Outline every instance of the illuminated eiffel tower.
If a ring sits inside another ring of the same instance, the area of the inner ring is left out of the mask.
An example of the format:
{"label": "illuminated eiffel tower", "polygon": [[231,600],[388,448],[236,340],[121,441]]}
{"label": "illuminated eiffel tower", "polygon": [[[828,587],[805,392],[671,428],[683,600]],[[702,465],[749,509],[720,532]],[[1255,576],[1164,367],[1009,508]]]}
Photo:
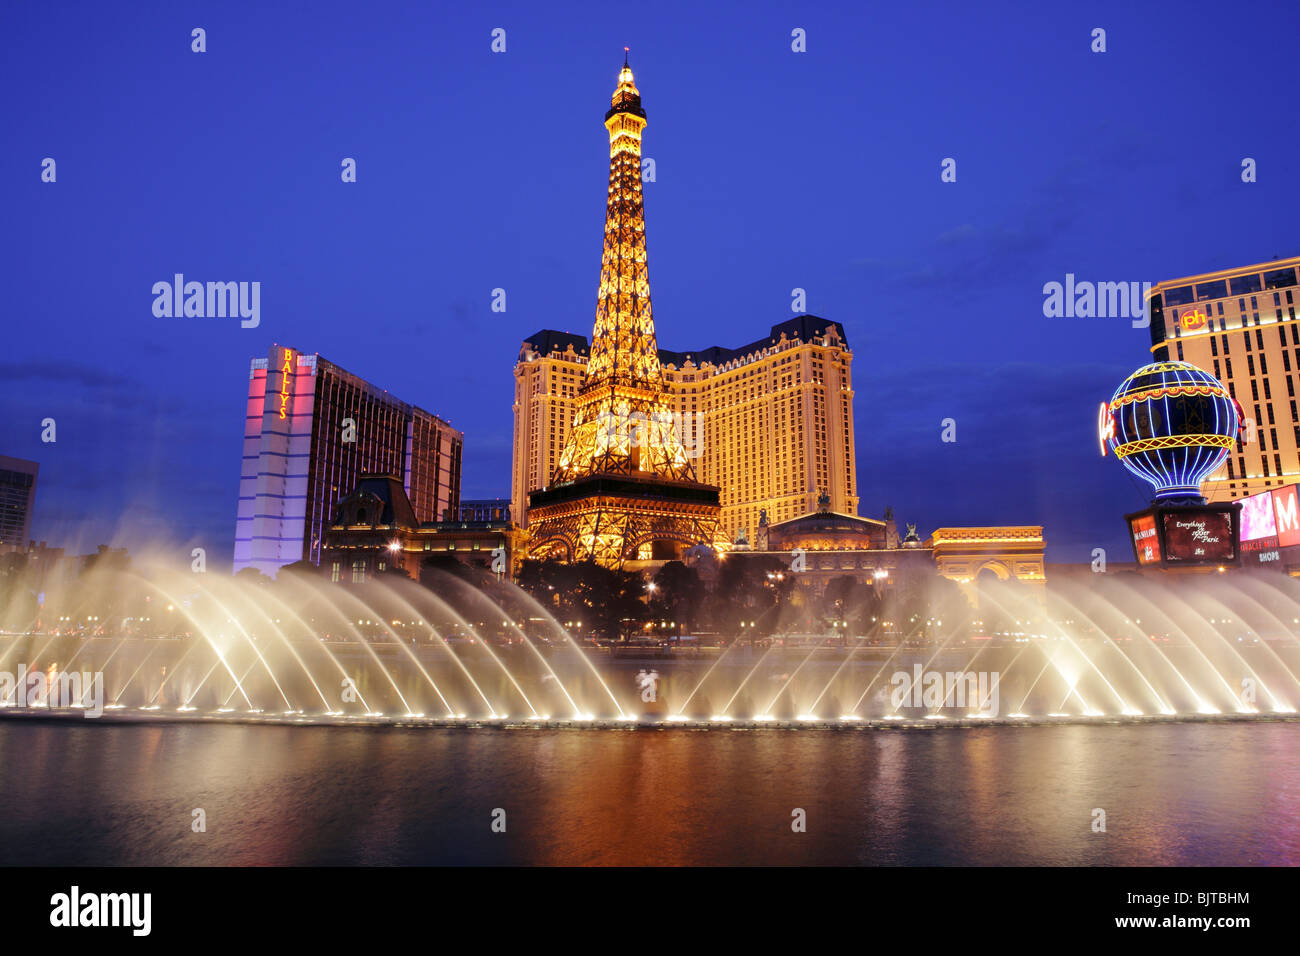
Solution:
{"label": "illuminated eiffel tower", "polygon": [[598,303],[586,379],[578,394],[574,421],[550,487],[529,493],[530,556],[596,561],[611,568],[629,561],[675,557],[692,544],[714,545],[719,507],[718,487],[698,483],[666,396],[653,321],[648,279],[641,170],[641,134],[647,122],[626,57],[605,123],[610,137],[610,175]]}

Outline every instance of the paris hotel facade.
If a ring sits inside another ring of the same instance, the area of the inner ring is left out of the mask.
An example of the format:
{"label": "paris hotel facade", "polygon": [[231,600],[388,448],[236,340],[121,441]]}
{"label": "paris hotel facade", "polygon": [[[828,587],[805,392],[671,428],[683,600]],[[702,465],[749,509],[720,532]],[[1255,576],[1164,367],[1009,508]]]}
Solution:
{"label": "paris hotel facade", "polygon": [[[817,511],[820,495],[828,495],[830,511],[856,516],[858,509],[851,372],[852,352],[841,324],[811,315],[801,315],[771,327],[769,334],[740,348],[713,347],[689,352],[659,350],[668,400],[699,481],[720,488],[719,530],[731,541],[743,531],[752,541],[763,511],[773,524]],[[522,528],[528,526],[528,492],[548,486],[573,423],[576,397],[586,375],[590,344],[584,336],[544,329],[523,341],[514,370],[514,425],[511,515]]]}
{"label": "paris hotel facade", "polygon": [[1299,256],[1162,281],[1148,292],[1152,354],[1155,361],[1181,360],[1215,374],[1241,406],[1244,420],[1254,420],[1245,443],[1238,442],[1222,466],[1202,484],[1201,493],[1211,502],[1239,499],[1300,480],[1300,412],[1297,380],[1300,376],[1300,323],[1297,314]]}

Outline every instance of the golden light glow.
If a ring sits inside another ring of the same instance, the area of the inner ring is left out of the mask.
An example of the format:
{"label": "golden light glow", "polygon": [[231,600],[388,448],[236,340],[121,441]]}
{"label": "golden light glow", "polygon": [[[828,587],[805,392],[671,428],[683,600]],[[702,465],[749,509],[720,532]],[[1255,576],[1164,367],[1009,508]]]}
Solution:
{"label": "golden light glow", "polygon": [[[677,433],[659,359],[648,279],[641,169],[641,137],[646,121],[631,69],[623,65],[605,122],[610,141],[610,170],[597,309],[586,376],[575,397],[573,422],[551,479],[552,487],[595,476],[649,477],[664,482],[696,482],[694,469]],[[561,538],[571,560],[593,559],[608,566],[621,566],[625,560],[651,558],[653,540],[670,539],[684,545],[712,541],[716,529],[717,505],[695,508],[613,493],[535,509],[534,539],[538,553],[554,554]]]}
{"label": "golden light glow", "polygon": [[1232,449],[1237,439],[1233,436],[1202,434],[1192,435],[1160,436],[1135,441],[1117,446],[1115,450],[1116,456],[1121,459],[1144,451],[1195,446],[1218,447]]}
{"label": "golden light glow", "polygon": [[279,414],[279,419],[282,420],[286,419],[287,404],[289,399],[289,387],[290,377],[292,373],[291,362],[291,352],[286,349],[284,355],[284,361],[281,369],[282,375]]}

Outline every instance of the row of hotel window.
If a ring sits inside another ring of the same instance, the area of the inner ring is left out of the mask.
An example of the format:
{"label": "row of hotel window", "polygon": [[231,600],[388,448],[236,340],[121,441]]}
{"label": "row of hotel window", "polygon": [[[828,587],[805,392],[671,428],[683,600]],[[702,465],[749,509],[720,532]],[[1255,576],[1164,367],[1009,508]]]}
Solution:
{"label": "row of hotel window", "polygon": [[1204,300],[1225,298],[1231,295],[1247,295],[1251,293],[1297,285],[1296,269],[1292,267],[1250,274],[1168,289],[1164,293],[1163,300],[1165,305],[1181,305]]}
{"label": "row of hotel window", "polygon": [[[1251,296],[1252,321],[1248,323],[1246,319],[1246,310],[1244,298],[1238,300],[1238,306],[1241,313],[1241,326],[1244,327],[1249,324],[1260,325],[1260,321],[1256,296]],[[1227,331],[1227,326],[1223,303],[1217,303],[1218,325],[1219,331]],[[1283,321],[1281,306],[1281,293],[1274,293],[1275,318],[1279,322]],[[1290,320],[1295,320],[1295,315],[1292,291],[1287,291],[1285,295]],[[1182,326],[1178,319],[1181,312],[1174,310],[1174,338],[1181,338]],[[1212,332],[1215,328],[1213,315],[1210,315],[1207,328]]]}
{"label": "row of hotel window", "polygon": [[[1211,356],[1219,356],[1219,346],[1221,342],[1224,357],[1230,355],[1230,343],[1227,335],[1223,334],[1217,337],[1210,336]],[[1300,346],[1300,326],[1291,323],[1291,345]],[[1278,326],[1279,343],[1285,349],[1287,342],[1286,323]],[[1255,328],[1255,341],[1259,351],[1265,349],[1262,328]],[[1247,353],[1252,351],[1250,331],[1246,328],[1242,335]]]}
{"label": "row of hotel window", "polygon": [[[1260,456],[1262,467],[1262,476],[1266,478],[1271,477],[1280,477],[1285,474],[1282,466],[1280,453],[1274,452],[1273,457],[1275,471],[1271,472],[1267,454]],[[1250,477],[1247,472],[1244,457],[1237,458],[1238,468],[1234,471],[1233,462],[1231,458],[1227,461],[1227,476],[1230,481],[1237,480],[1244,480]]]}
{"label": "row of hotel window", "polygon": [[[1282,365],[1286,365],[1287,377],[1287,397],[1294,399],[1296,392],[1295,380],[1291,376],[1291,356],[1282,351]],[[1232,359],[1225,359],[1227,366],[1227,389],[1232,398],[1236,398],[1236,382],[1232,381]],[[1273,386],[1268,378],[1264,379],[1264,401],[1269,402],[1273,401]],[[1256,402],[1260,401],[1260,383],[1251,377],[1251,399]],[[1255,356],[1248,355],[1244,357],[1251,366],[1251,376],[1255,375]],[[1223,379],[1219,374],[1219,366],[1218,359],[1214,359],[1214,377]],[[1296,365],[1300,368],[1300,349],[1296,349]],[[1269,370],[1267,366],[1261,372],[1268,376]],[[1260,364],[1264,366],[1264,356],[1260,355]]]}

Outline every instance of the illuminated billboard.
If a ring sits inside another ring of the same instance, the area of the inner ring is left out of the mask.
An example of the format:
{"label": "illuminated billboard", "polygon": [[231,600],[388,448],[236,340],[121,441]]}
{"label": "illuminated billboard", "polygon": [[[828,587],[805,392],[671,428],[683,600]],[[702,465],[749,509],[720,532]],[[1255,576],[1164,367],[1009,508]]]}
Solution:
{"label": "illuminated billboard", "polygon": [[1180,510],[1160,512],[1164,561],[1168,564],[1236,563],[1237,558],[1237,544],[1232,511]]}
{"label": "illuminated billboard", "polygon": [[1267,491],[1262,493],[1242,499],[1241,525],[1241,542],[1255,541],[1277,536],[1277,531],[1274,513],[1274,500],[1272,492]]}
{"label": "illuminated billboard", "polygon": [[[1240,541],[1242,501],[1197,505],[1156,505],[1144,511],[1126,515],[1135,558],[1140,567],[1152,566],[1171,571],[1221,568],[1241,565],[1243,551],[1254,551],[1264,544],[1277,541],[1275,537],[1265,534],[1250,545],[1243,545]],[[1252,517],[1256,531],[1268,529],[1268,519],[1257,503]],[[1297,500],[1297,518],[1300,519],[1300,500]],[[1300,527],[1295,533],[1300,540]]]}
{"label": "illuminated billboard", "polygon": [[1300,545],[1300,513],[1298,513],[1297,485],[1288,485],[1272,491],[1277,537],[1280,546],[1285,547]]}
{"label": "illuminated billboard", "polygon": [[1131,519],[1130,525],[1135,554],[1140,565],[1145,565],[1159,563],[1161,559],[1160,543],[1157,533],[1155,519],[1152,514],[1144,514]]}

